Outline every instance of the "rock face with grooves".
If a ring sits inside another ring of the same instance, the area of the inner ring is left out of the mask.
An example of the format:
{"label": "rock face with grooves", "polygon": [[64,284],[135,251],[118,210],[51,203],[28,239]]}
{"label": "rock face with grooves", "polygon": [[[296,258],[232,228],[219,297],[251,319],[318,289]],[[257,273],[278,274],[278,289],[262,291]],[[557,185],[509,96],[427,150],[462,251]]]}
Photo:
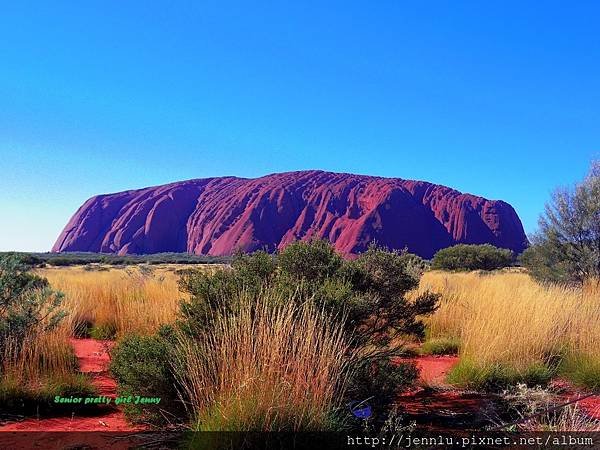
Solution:
{"label": "rock face with grooves", "polygon": [[254,179],[227,177],[190,180],[159,186],[92,197],[81,206],[62,231],[53,248],[54,252],[83,251],[125,254],[145,254],[163,252],[185,252],[209,255],[229,255],[237,250],[250,251],[261,249],[274,251],[293,241],[320,238],[328,239],[342,254],[351,255],[364,251],[372,240],[393,249],[406,249],[429,259],[439,249],[459,243],[486,243],[520,252],[527,246],[527,240],[521,222],[513,208],[506,202],[486,199],[427,182],[316,171],[301,171],[268,175]]}

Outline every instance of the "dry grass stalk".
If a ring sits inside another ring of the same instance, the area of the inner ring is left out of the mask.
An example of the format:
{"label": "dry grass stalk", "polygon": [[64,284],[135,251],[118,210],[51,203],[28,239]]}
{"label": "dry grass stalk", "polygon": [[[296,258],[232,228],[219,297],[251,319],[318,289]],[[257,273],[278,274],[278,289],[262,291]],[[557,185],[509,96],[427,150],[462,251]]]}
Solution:
{"label": "dry grass stalk", "polygon": [[255,302],[241,293],[240,308],[233,314],[217,314],[212,332],[193,340],[180,336],[178,369],[187,399],[197,418],[197,428],[203,430],[255,430],[259,431],[298,430],[326,430],[330,411],[337,406],[344,383],[347,348],[340,325],[330,321],[326,315],[309,305],[296,306],[291,302],[273,301],[272,294],[266,293]]}

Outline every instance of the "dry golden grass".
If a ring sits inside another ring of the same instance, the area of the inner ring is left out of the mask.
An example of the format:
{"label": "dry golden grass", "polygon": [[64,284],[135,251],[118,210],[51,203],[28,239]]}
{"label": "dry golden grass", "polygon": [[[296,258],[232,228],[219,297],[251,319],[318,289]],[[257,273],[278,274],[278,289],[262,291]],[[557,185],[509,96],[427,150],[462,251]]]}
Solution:
{"label": "dry golden grass", "polygon": [[324,430],[328,429],[329,412],[338,404],[345,377],[344,370],[346,347],[341,326],[331,321],[321,312],[307,304],[297,307],[292,301],[274,302],[279,306],[273,306],[273,294],[265,294],[256,302],[240,294],[240,309],[231,314],[217,316],[214,328],[196,340],[180,336],[178,369],[186,398],[197,419],[197,429],[208,431],[221,430],[232,431],[239,430],[272,431]]}
{"label": "dry golden grass", "polygon": [[579,365],[586,363],[591,371],[600,363],[600,290],[595,282],[581,289],[538,284],[525,273],[500,272],[490,274],[468,273],[452,273],[433,271],[425,274],[421,282],[420,289],[430,289],[443,294],[440,309],[427,320],[430,338],[457,338],[461,341],[460,361],[485,367],[501,365],[522,373],[532,367],[540,364],[551,365],[558,360],[575,362]]}
{"label": "dry golden grass", "polygon": [[8,340],[2,360],[2,368],[1,372],[5,375],[9,374],[13,378],[22,383],[35,384],[49,376],[66,376],[74,372],[78,366],[67,335],[62,329],[50,332],[31,333],[23,342],[16,343]]}
{"label": "dry golden grass", "polygon": [[[48,279],[53,289],[64,293],[65,297],[60,308],[68,314],[60,323],[58,328],[50,332],[33,330],[23,343],[8,343],[0,362],[0,398],[14,398],[24,395],[42,396],[46,393],[59,392],[64,388],[85,390],[90,388],[86,378],[77,374],[78,366],[68,337],[88,332],[91,326],[99,331],[100,337],[116,337],[131,332],[150,334],[156,331],[160,325],[173,322],[177,314],[180,300],[184,296],[178,291],[176,270],[186,266],[177,265],[110,267],[97,265],[67,267],[52,267],[36,270],[39,275]],[[212,267],[204,270],[216,270]]]}
{"label": "dry golden grass", "polygon": [[66,328],[47,332],[34,330],[20,343],[8,341],[0,363],[0,405],[22,405],[26,409],[31,406],[30,402],[42,401],[46,405],[51,402],[55,395],[72,394],[93,394],[94,390],[89,379],[78,373],[78,365]]}
{"label": "dry golden grass", "polygon": [[127,333],[152,334],[163,324],[171,323],[175,320],[180,301],[184,296],[178,290],[176,270],[183,266],[131,266],[120,268],[93,266],[94,270],[81,266],[42,269],[38,271],[40,275],[47,278],[53,288],[66,294],[63,307],[69,314],[62,324],[78,335],[91,325],[108,336],[120,336]]}

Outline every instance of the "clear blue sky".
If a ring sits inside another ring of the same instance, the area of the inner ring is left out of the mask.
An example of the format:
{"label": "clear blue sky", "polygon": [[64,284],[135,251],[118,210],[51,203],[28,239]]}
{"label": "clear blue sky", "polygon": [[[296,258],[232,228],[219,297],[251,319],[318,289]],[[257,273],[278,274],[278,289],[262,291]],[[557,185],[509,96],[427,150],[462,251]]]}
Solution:
{"label": "clear blue sky", "polygon": [[329,2],[144,2],[4,2],[0,16],[0,250],[48,250],[70,216],[83,201],[93,195],[185,179],[224,175],[252,177],[274,172],[312,168],[432,181],[514,205],[529,233],[536,228],[537,217],[554,186],[572,183],[584,175],[590,159],[600,157],[600,2],[333,1]]}

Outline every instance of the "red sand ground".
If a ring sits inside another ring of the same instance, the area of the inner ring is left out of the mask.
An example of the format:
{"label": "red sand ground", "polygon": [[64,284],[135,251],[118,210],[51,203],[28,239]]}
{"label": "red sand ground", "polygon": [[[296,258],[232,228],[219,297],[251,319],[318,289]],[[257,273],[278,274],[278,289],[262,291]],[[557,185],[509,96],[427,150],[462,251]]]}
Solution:
{"label": "red sand ground", "polygon": [[421,356],[402,360],[415,362],[420,372],[420,381],[421,386],[402,394],[398,399],[401,412],[408,415],[409,420],[415,420],[421,429],[427,429],[431,431],[446,431],[450,429],[474,429],[487,423],[494,407],[493,399],[486,395],[465,392],[451,388],[445,381],[446,376],[458,361],[457,356]]}
{"label": "red sand ground", "polygon": [[[138,431],[144,428],[130,425],[126,421],[123,413],[120,408],[106,410],[102,415],[47,418],[29,418],[19,422],[15,422],[0,426],[0,431]],[[116,381],[110,377],[108,370],[110,359],[108,352],[114,343],[109,341],[100,341],[92,339],[71,339],[72,344],[79,362],[81,371],[91,376],[93,384],[99,389],[99,395],[116,398]]]}
{"label": "red sand ground", "polygon": [[[574,387],[566,380],[559,379],[553,382],[552,384],[554,388],[560,391],[559,398],[566,403],[570,401],[575,400],[586,395],[586,392]],[[592,418],[600,420],[600,395],[593,395],[577,402],[577,406],[587,415]]]}
{"label": "red sand ground", "polygon": [[[423,386],[400,396],[399,402],[403,411],[419,421],[423,426],[435,429],[473,427],[479,420],[486,421],[493,412],[494,405],[491,397],[484,395],[465,392],[453,389],[445,383],[445,377],[459,359],[454,356],[425,356],[410,359],[416,363],[421,372],[421,379]],[[137,433],[145,428],[128,424],[121,409],[115,408],[94,416],[81,416],[37,419],[33,418],[0,426],[0,431],[13,433],[0,433],[0,448],[63,448],[64,444],[72,442],[73,436],[49,433],[53,431],[79,431],[130,432]],[[107,371],[110,360],[108,352],[114,343],[107,341],[99,341],[91,339],[72,339],[72,344],[80,363],[81,371],[90,375],[101,395],[116,397],[116,384]],[[580,401],[579,406],[589,415],[600,419],[600,394]],[[557,385],[562,392],[559,397],[566,401],[581,396],[582,392],[565,381],[559,381]],[[36,437],[34,441],[20,441],[18,431],[32,431],[49,432]],[[90,437],[100,442],[107,442],[100,432]],[[89,441],[85,442],[93,448],[100,448]],[[432,390],[429,386],[437,387]]]}
{"label": "red sand ground", "polygon": [[[412,415],[425,416],[433,411],[440,412],[456,417],[466,414],[481,414],[483,419],[487,415],[492,414],[493,406],[492,400],[484,395],[463,392],[451,388],[445,381],[446,376],[458,361],[458,356],[423,356],[412,359],[420,370],[420,381],[426,386],[432,386],[442,388],[438,391],[425,388],[419,388],[400,396],[400,403],[404,411]],[[553,382],[553,387],[559,391],[558,400],[565,403],[584,396],[587,392],[574,386],[564,379]],[[600,420],[600,395],[594,395],[577,402],[578,407],[588,416]]]}
{"label": "red sand ground", "polygon": [[456,356],[423,356],[414,359],[415,362],[420,371],[420,380],[424,383],[431,385],[445,384],[445,377],[459,360]]}

